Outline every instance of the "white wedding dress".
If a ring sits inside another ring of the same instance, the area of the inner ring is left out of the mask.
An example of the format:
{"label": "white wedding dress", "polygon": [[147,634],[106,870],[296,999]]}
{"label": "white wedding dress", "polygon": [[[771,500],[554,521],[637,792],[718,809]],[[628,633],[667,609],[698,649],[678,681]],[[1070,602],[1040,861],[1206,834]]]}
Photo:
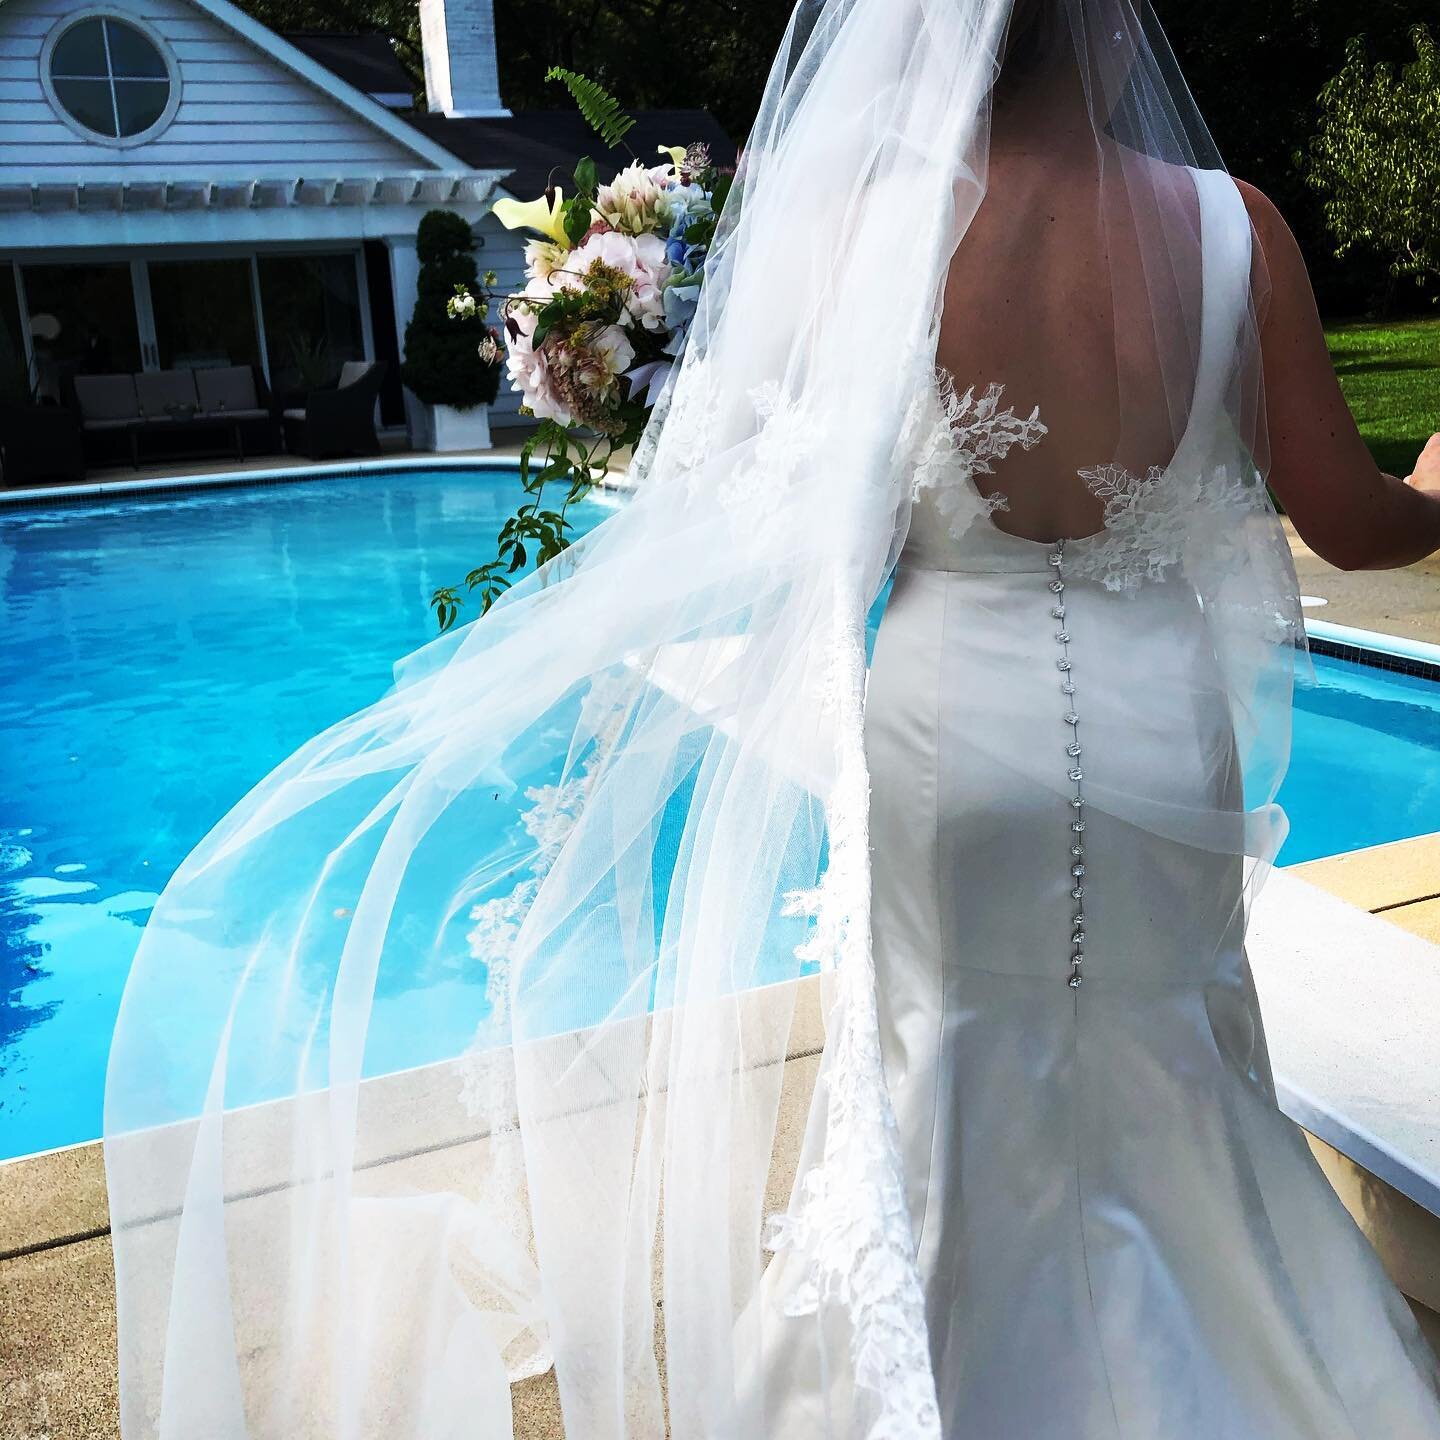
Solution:
{"label": "white wedding dress", "polygon": [[[874,653],[865,709],[874,877],[872,920],[885,1068],[901,1138],[943,1433],[955,1440],[1436,1440],[1440,1433],[1440,1370],[1407,1306],[1314,1162],[1301,1131],[1276,1109],[1260,1012],[1245,953],[1241,857],[1171,839],[1120,817],[1126,806],[1241,814],[1230,716],[1218,675],[1208,704],[1204,676],[1215,664],[1193,588],[1178,569],[1153,565],[1165,531],[1161,478],[1144,526],[1130,518],[1092,537],[1047,545],[998,530],[972,482],[973,431],[922,485]],[[789,1257],[781,1253],[766,1276],[766,1434],[793,1440],[845,1430],[846,1382],[818,1375],[805,1320],[782,1315]],[[1197,178],[1211,234],[1240,203],[1227,176]],[[1225,305],[1207,294],[1205,363],[1222,364]]]}

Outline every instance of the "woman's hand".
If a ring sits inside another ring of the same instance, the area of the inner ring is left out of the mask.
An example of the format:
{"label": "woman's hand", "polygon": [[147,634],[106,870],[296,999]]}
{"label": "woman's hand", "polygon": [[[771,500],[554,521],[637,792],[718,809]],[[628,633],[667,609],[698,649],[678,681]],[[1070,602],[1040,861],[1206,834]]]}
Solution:
{"label": "woman's hand", "polygon": [[1411,474],[1405,477],[1405,484],[1440,500],[1440,431],[1431,436],[1420,455]]}

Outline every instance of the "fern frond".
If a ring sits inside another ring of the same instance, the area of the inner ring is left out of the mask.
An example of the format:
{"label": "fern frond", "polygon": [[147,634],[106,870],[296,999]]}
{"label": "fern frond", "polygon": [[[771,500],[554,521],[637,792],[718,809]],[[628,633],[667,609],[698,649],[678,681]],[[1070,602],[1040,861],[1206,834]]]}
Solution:
{"label": "fern frond", "polygon": [[617,99],[597,83],[580,74],[558,66],[552,66],[546,73],[546,81],[558,80],[565,84],[585,119],[600,136],[608,147],[615,147],[636,122],[623,112]]}

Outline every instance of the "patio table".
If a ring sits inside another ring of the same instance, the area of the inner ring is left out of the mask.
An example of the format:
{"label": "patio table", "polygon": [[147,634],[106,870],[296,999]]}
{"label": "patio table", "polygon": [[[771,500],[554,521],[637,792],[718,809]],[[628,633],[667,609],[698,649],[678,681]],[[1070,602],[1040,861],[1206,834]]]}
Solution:
{"label": "patio table", "polygon": [[[140,460],[140,439],[145,436],[170,435],[187,435],[198,432],[220,430],[229,432],[232,447],[237,459],[243,460],[245,456],[243,433],[244,417],[227,416],[223,414],[203,414],[193,416],[155,417],[134,423],[129,429],[132,468],[138,468]],[[166,452],[166,458],[195,458],[212,453],[207,446],[193,451]]]}

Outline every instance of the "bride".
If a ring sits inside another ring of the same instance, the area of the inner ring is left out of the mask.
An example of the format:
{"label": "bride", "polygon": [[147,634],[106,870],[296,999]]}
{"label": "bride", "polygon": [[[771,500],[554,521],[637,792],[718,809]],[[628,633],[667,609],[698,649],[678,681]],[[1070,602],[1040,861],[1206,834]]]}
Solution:
{"label": "bride", "polygon": [[[691,340],[634,460],[635,498],[478,622],[404,660],[391,693],[302,748],[217,826],[174,876],[146,929],[112,1045],[105,1129],[118,1293],[125,1436],[455,1440],[533,1433],[548,1392],[571,1439],[885,1437],[1001,1440],[1440,1440],[1440,1375],[1410,1313],[1275,1102],[1244,939],[1248,906],[1286,830],[1274,797],[1287,761],[1291,681],[1307,665],[1294,574],[1265,480],[1313,549],[1342,567],[1404,565],[1440,548],[1440,435],[1405,482],[1377,473],[1337,392],[1300,254],[1269,202],[1225,174],[1151,16],[1132,0],[802,0],[780,50],[724,216]],[[890,586],[867,677],[866,614]],[[818,988],[824,1056],[803,1054]],[[554,1391],[512,1387],[554,1368]]]}

